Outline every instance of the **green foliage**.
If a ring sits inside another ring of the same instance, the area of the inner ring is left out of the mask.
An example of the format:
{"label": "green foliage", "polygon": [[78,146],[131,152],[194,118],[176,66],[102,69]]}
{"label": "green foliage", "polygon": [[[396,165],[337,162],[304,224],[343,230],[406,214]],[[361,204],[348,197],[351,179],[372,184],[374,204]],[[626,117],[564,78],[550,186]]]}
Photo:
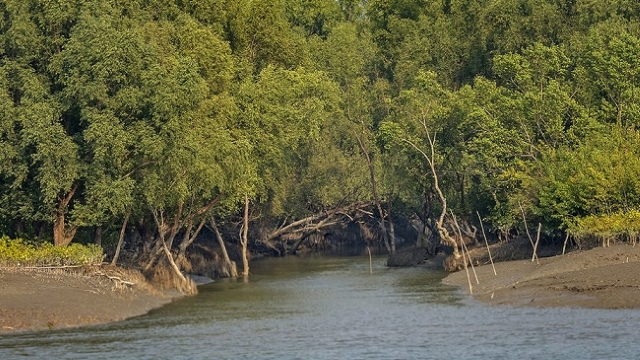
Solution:
{"label": "green foliage", "polygon": [[0,237],[0,264],[3,266],[71,266],[95,264],[101,263],[104,257],[102,249],[100,246],[93,244],[88,245],[72,244],[66,247],[57,247],[50,243],[42,243],[35,245],[28,242],[22,239],[11,239],[6,236]]}
{"label": "green foliage", "polygon": [[589,215],[578,219],[569,227],[569,232],[578,237],[594,235],[599,237],[608,238],[616,237],[621,238],[627,236],[637,238],[640,234],[640,211],[636,209],[632,209],[627,211],[620,211],[615,213],[609,214]]}
{"label": "green foliage", "polygon": [[[640,208],[639,164],[640,5],[633,0],[536,0],[390,1],[318,0],[44,1],[7,0],[0,5],[0,229],[12,235],[48,236],[54,222],[63,223],[65,236],[72,236],[77,228],[120,222],[130,212],[138,224],[152,224],[153,214],[163,214],[184,229],[195,214],[213,199],[220,199],[213,211],[221,217],[237,215],[246,193],[264,218],[301,217],[348,201],[371,201],[368,155],[381,198],[393,201],[396,210],[428,216],[438,212],[431,171],[423,156],[408,142],[430,151],[429,137],[434,136],[434,163],[450,207],[461,216],[474,217],[477,210],[497,229],[506,231],[521,224],[520,205],[530,220],[543,222],[546,227],[579,228],[599,234],[595,221]],[[611,228],[632,228],[630,221],[603,221]]]}

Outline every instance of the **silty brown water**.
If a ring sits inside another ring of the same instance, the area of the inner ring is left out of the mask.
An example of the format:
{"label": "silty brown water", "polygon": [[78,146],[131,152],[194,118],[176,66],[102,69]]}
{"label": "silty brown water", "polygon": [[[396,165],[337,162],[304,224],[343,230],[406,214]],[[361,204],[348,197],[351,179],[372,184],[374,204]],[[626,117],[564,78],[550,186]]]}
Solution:
{"label": "silty brown water", "polygon": [[370,275],[368,258],[352,257],[287,257],[253,262],[252,276],[248,282],[223,280],[201,287],[198,297],[184,299],[144,316],[117,323],[94,327],[15,335],[0,337],[0,359],[26,358],[159,359],[507,359],[637,359],[640,349],[637,341],[640,312],[628,310],[545,309],[498,307],[488,307],[469,300],[456,289],[440,284],[445,273],[417,268],[398,269],[385,267],[383,258],[374,259],[374,272]]}

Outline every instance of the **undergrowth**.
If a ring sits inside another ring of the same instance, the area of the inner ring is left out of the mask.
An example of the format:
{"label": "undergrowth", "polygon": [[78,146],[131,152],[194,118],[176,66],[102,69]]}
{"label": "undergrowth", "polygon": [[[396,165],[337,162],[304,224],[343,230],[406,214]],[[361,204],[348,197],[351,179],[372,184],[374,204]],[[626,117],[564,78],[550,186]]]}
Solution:
{"label": "undergrowth", "polygon": [[95,244],[83,245],[75,243],[62,247],[57,247],[50,243],[33,244],[22,239],[11,239],[5,235],[0,238],[0,266],[72,266],[92,264],[97,264],[102,262],[104,257],[103,251],[101,247]]}

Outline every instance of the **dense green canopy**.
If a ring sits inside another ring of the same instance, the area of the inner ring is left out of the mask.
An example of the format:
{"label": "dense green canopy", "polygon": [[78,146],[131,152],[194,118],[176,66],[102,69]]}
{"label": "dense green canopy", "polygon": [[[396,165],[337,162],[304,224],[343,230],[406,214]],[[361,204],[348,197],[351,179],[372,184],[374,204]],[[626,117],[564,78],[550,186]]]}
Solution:
{"label": "dense green canopy", "polygon": [[108,0],[4,0],[0,2],[0,233],[54,240],[60,246],[96,228],[122,222],[130,214],[138,226],[171,226],[182,232],[210,215],[231,219],[240,215],[247,195],[260,222],[296,219],[354,202],[386,203],[405,216],[416,215],[425,222],[438,217],[440,208],[430,164],[419,150],[433,151],[432,161],[450,209],[472,222],[477,210],[493,229],[505,232],[522,225],[522,210],[531,222],[541,222],[546,230],[610,236],[637,234],[636,214],[640,211],[640,88],[640,3],[632,0],[402,0],[246,0]]}

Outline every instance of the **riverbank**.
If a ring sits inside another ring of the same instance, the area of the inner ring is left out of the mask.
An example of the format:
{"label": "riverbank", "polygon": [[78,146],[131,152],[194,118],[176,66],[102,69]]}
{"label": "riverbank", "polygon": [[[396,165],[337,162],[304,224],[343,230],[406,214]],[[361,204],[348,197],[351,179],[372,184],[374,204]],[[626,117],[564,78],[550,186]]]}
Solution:
{"label": "riverbank", "polygon": [[33,331],[92,325],[118,321],[144,314],[153,309],[168,303],[182,295],[176,291],[161,291],[150,285],[140,273],[117,268],[75,269],[42,269],[2,268],[0,272],[0,334],[27,331]]}
{"label": "riverbank", "polygon": [[[631,246],[624,243],[605,248],[597,248],[585,251],[578,251],[563,255],[540,259],[539,264],[526,260],[504,262],[495,264],[497,275],[494,275],[491,265],[475,267],[480,284],[476,283],[473,272],[469,269],[472,281],[473,298],[492,305],[528,306],[539,307],[573,307],[611,309],[633,308],[640,309],[640,246]],[[449,275],[444,279],[443,283],[462,287],[467,294],[469,290],[466,274],[464,270]]]}

